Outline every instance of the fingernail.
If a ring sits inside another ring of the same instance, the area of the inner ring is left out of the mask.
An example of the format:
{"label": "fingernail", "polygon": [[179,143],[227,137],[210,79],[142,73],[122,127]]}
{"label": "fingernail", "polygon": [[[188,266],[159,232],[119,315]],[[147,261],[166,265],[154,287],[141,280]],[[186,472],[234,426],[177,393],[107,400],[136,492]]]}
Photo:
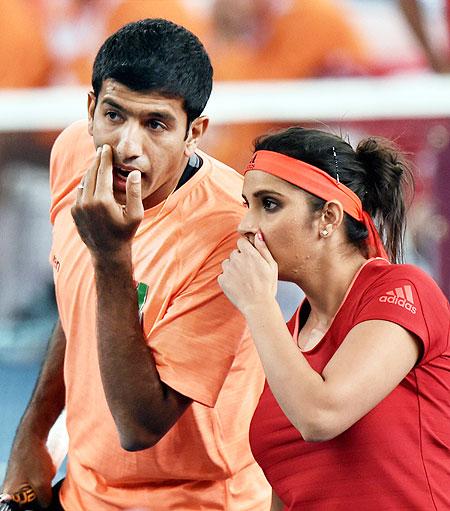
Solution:
{"label": "fingernail", "polygon": [[264,239],[263,235],[259,230],[256,235],[257,237],[260,241],[264,241]]}
{"label": "fingernail", "polygon": [[104,153],[107,149],[108,147],[105,143],[102,147],[102,150]]}
{"label": "fingernail", "polygon": [[103,147],[99,146],[96,151],[97,156],[98,156],[100,155],[102,151],[102,148]]}

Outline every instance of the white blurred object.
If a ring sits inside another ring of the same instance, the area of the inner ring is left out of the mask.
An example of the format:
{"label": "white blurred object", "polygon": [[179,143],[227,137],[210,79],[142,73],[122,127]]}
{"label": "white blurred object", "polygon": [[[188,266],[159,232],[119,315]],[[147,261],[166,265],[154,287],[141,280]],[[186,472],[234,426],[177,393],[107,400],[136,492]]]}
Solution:
{"label": "white blurred object", "polygon": [[[215,125],[233,122],[237,123],[263,121],[278,122],[303,120],[324,121],[343,121],[410,118],[441,118],[450,116],[450,75],[437,75],[429,73],[407,74],[376,78],[371,77],[315,79],[282,81],[221,82],[215,83],[212,96],[206,110]],[[59,130],[86,116],[87,89],[83,87],[57,87],[51,88],[20,90],[0,90],[0,132]]]}
{"label": "white blurred object", "polygon": [[66,412],[64,409],[63,411],[49,432],[47,443],[47,447],[57,471],[58,471],[66,456],[68,451],[69,441],[66,425]]}

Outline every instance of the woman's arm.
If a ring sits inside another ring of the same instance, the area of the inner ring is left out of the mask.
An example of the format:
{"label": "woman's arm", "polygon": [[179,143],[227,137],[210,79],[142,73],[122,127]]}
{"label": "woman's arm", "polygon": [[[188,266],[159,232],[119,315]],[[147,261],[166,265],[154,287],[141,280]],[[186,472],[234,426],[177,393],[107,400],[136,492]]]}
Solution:
{"label": "woman's arm", "polygon": [[285,325],[278,305],[274,303],[266,308],[249,310],[246,315],[254,341],[259,352],[270,388],[285,413],[306,441],[323,441],[331,439],[343,432],[371,410],[401,382],[416,363],[419,356],[419,345],[415,337],[399,325],[386,321],[376,320],[360,323],[351,330],[321,374],[313,370],[292,339]]}
{"label": "woman's arm", "polygon": [[388,321],[374,320],[363,322],[353,327],[321,374],[313,370],[292,339],[275,298],[277,266],[263,241],[256,239],[254,248],[247,240],[240,239],[238,243],[238,248],[223,265],[224,272],[219,278],[219,283],[227,296],[241,312],[246,319],[263,365],[267,380],[273,393],[284,412],[306,441],[324,441],[335,437],[347,429],[372,409],[397,386],[413,367],[419,358],[419,344],[416,338],[404,328]]}

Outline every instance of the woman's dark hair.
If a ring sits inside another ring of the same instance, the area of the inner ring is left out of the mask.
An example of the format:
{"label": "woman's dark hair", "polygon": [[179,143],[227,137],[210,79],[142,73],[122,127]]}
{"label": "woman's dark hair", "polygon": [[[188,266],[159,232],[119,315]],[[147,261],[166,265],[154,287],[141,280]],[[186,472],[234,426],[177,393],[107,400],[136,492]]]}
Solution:
{"label": "woman's dark hair", "polygon": [[212,90],[212,68],[209,57],[199,39],[185,28],[163,19],[146,19],[126,24],[104,42],[95,59],[93,67],[92,84],[95,96],[98,98],[104,81],[109,78],[114,79],[132,90],[155,92],[169,98],[182,98],[189,124],[203,112]]}
{"label": "woman's dark hair", "polygon": [[[338,170],[340,182],[348,187],[361,199],[363,207],[373,218],[391,261],[398,262],[403,260],[403,237],[406,224],[405,195],[413,191],[414,183],[411,170],[404,156],[394,143],[388,140],[376,137],[370,137],[361,141],[355,151],[351,145],[339,136],[319,130],[299,127],[291,127],[281,131],[264,135],[255,141],[255,150],[267,150],[281,153],[315,166],[335,178]],[[363,251],[368,233],[364,224],[345,214],[345,228],[349,241]],[[309,193],[312,210],[317,211],[324,207],[325,201]]]}

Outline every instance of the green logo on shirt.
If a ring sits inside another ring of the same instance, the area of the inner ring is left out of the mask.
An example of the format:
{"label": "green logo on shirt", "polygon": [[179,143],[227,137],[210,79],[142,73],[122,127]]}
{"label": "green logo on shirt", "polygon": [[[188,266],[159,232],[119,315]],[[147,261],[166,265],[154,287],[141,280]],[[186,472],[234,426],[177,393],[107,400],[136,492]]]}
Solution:
{"label": "green logo on shirt", "polygon": [[142,324],[143,310],[144,306],[147,298],[149,286],[146,284],[142,282],[135,282],[136,288],[138,305],[139,319]]}

